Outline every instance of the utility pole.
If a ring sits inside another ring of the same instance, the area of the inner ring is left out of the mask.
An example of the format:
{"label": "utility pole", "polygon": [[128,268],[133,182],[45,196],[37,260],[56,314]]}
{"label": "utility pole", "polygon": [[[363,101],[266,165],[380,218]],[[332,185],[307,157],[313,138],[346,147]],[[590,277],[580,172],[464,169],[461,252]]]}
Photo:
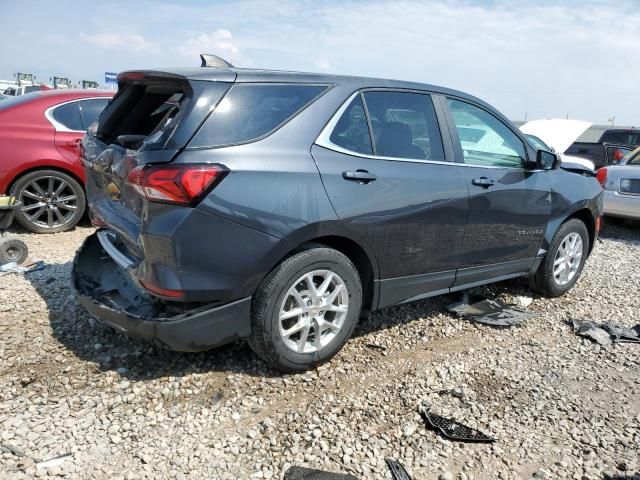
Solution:
{"label": "utility pole", "polygon": [[611,127],[615,126],[614,125],[616,116],[615,115],[608,119],[609,122],[611,122]]}

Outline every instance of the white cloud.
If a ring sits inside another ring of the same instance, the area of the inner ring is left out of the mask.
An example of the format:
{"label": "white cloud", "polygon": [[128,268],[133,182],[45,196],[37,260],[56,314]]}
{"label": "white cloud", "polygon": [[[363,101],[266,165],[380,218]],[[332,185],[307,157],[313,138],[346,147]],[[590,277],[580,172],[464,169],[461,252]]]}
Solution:
{"label": "white cloud", "polygon": [[177,47],[178,54],[191,59],[197,59],[201,53],[207,53],[219,56],[232,63],[236,62],[240,54],[240,50],[233,38],[232,34],[229,30],[223,29],[216,29],[213,33],[207,34],[203,33],[186,39],[182,44]]}
{"label": "white cloud", "polygon": [[95,47],[107,49],[118,49],[125,48],[137,52],[155,51],[156,47],[154,43],[148,41],[142,36],[138,34],[104,33],[99,33],[91,34],[79,33],[79,39]]}
{"label": "white cloud", "polygon": [[331,69],[331,64],[328,58],[320,58],[315,60],[315,67],[322,71],[327,71]]}

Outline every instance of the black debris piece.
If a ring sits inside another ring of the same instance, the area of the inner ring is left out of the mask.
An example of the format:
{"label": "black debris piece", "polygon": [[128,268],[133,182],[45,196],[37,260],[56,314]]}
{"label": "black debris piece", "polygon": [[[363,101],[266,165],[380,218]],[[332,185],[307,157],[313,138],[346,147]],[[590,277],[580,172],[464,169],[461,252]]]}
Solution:
{"label": "black debris piece", "polygon": [[519,326],[526,320],[535,316],[534,313],[526,311],[513,305],[509,305],[501,301],[488,299],[480,296],[470,296],[464,292],[462,301],[449,305],[447,308],[449,311],[458,315],[476,322],[492,326],[503,327]]}
{"label": "black debris piece", "polygon": [[368,342],[365,346],[368,348],[385,351],[386,349],[386,347],[385,346],[369,343]]}
{"label": "black debris piece", "polygon": [[285,472],[283,480],[358,480],[357,477],[348,474],[334,473],[301,467],[295,466],[291,467]]}
{"label": "black debris piece", "polygon": [[392,458],[386,458],[385,460],[391,472],[393,480],[412,480],[412,478],[405,469],[403,465],[398,461]]}
{"label": "black debris piece", "polygon": [[479,431],[464,425],[454,420],[449,419],[431,413],[427,410],[421,409],[420,412],[427,426],[440,432],[445,437],[454,440],[469,442],[488,443],[495,442],[495,439]]}
{"label": "black debris piece", "polygon": [[589,338],[602,345],[608,345],[614,342],[640,343],[640,324],[631,328],[619,325],[609,322],[598,323],[590,320],[577,320],[572,320],[574,332],[579,335]]}

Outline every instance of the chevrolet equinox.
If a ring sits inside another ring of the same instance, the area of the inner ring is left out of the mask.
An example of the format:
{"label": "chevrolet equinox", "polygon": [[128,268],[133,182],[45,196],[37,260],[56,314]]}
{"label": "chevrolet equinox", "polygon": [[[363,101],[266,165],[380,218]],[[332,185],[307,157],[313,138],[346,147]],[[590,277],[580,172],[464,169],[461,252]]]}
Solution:
{"label": "chevrolet equinox", "polygon": [[181,351],[201,351],[246,337],[253,351],[270,365],[285,371],[303,371],[330,359],[346,343],[360,317],[375,309],[517,277],[527,277],[533,289],[547,296],[560,296],[575,285],[597,236],[602,208],[602,189],[592,174],[569,171],[554,153],[535,149],[511,122],[488,104],[462,92],[425,84],[391,80],[237,68],[219,62],[213,66],[165,71],[130,71],[119,74],[117,93],[83,139],[81,159],[86,169],[86,190],[91,218],[98,229],[77,252],[72,277],[79,301],[91,314],[117,330]]}

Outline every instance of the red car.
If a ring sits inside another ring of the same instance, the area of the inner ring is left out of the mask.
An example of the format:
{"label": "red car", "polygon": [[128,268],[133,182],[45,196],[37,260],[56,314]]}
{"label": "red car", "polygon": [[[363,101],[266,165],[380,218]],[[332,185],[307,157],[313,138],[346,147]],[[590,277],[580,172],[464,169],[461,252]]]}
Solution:
{"label": "red car", "polygon": [[84,171],[79,159],[79,143],[89,125],[95,120],[107,104],[114,92],[92,90],[50,90],[30,93],[0,102],[0,195],[14,194],[23,205],[16,213],[16,220],[28,230],[39,233],[53,233],[67,230],[75,226],[84,214],[86,201],[83,187]]}

